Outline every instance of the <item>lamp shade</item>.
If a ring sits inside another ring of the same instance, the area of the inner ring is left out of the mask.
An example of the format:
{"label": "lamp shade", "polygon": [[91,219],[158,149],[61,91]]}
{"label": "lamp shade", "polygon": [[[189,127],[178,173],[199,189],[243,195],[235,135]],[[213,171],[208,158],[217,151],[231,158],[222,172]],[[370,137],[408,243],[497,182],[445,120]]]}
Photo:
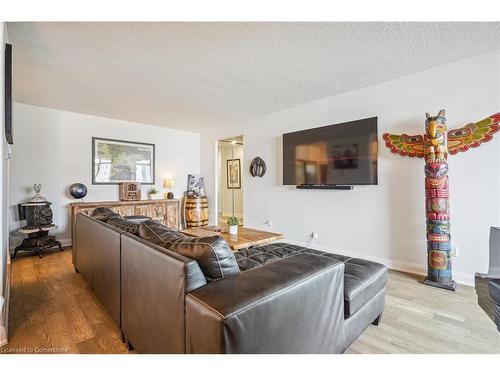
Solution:
{"label": "lamp shade", "polygon": [[175,183],[173,179],[165,179],[164,182],[164,188],[170,188],[174,186],[174,182]]}

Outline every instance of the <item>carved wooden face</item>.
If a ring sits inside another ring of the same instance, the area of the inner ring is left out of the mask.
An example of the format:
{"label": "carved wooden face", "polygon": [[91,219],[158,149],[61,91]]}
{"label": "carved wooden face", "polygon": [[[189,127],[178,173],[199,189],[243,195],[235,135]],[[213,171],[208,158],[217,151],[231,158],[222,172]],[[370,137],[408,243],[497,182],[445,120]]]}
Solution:
{"label": "carved wooden face", "polygon": [[441,179],[445,177],[447,175],[448,171],[448,167],[447,163],[429,163],[425,165],[425,174],[427,178],[436,179]]}
{"label": "carved wooden face", "polygon": [[446,145],[446,122],[445,118],[440,116],[432,117],[427,119],[426,124],[426,134],[431,145],[436,146]]}
{"label": "carved wooden face", "polygon": [[425,165],[426,184],[428,188],[435,189],[442,189],[447,187],[448,179],[448,167],[447,163],[429,163]]}

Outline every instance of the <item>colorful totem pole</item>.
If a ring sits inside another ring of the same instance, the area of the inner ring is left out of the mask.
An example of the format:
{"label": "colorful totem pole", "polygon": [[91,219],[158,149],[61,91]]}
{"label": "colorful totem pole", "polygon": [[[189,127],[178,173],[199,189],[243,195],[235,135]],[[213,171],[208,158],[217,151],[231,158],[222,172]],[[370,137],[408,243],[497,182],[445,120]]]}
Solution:
{"label": "colorful totem pole", "polygon": [[427,239],[428,273],[424,283],[433,286],[455,291],[455,283],[452,278],[449,206],[448,181],[448,154],[453,155],[459,152],[464,152],[492,139],[493,134],[499,131],[500,112],[480,121],[446,132],[445,110],[441,110],[435,118],[426,113],[426,131],[424,135],[409,136],[405,134],[397,135],[385,133],[383,137],[388,148],[394,153],[404,156],[425,158],[425,189],[426,199],[425,203],[427,224]]}

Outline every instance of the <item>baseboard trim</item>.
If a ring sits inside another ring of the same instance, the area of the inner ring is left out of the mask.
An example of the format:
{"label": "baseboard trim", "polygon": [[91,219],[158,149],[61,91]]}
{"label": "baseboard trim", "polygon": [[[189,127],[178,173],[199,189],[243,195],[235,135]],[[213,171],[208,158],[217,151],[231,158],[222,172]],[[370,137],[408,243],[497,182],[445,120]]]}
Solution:
{"label": "baseboard trim", "polygon": [[[327,252],[340,254],[342,255],[366,259],[383,264],[391,270],[414,274],[420,276],[427,276],[427,265],[414,263],[374,257],[364,254],[351,252],[336,248],[309,243],[305,243],[286,239],[286,242],[300,246],[315,248],[316,249]],[[453,271],[453,279],[459,284],[474,287],[474,274],[470,274]]]}

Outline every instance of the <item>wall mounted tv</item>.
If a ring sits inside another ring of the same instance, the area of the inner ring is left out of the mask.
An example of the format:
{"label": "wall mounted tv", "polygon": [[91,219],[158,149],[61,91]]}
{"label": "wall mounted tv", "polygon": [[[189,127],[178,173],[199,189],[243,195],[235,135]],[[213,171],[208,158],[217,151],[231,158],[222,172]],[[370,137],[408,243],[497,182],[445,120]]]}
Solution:
{"label": "wall mounted tv", "polygon": [[377,117],[364,119],[283,134],[283,185],[296,185],[300,188],[331,188],[355,185],[377,185],[377,156],[378,148],[377,125]]}

